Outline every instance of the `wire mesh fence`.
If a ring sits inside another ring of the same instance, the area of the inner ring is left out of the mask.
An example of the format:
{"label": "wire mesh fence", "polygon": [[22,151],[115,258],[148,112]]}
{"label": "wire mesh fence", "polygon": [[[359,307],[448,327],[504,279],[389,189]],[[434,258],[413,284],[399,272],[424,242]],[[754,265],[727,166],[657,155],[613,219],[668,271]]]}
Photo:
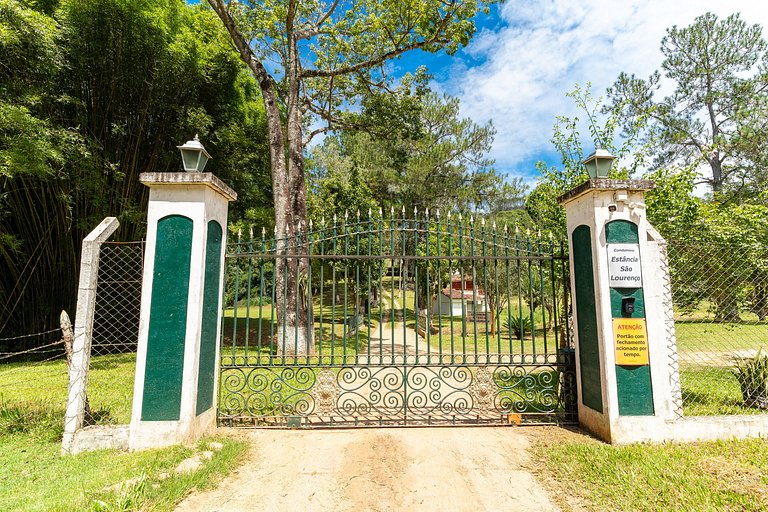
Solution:
{"label": "wire mesh fence", "polygon": [[130,419],[138,338],[144,249],[144,241],[131,242],[105,242],[101,244],[97,286],[87,394],[92,415],[98,423],[128,423]]}
{"label": "wire mesh fence", "polygon": [[768,411],[768,297],[768,247],[744,243],[720,243],[716,241],[676,240],[668,243],[678,354],[684,415],[753,414]]}

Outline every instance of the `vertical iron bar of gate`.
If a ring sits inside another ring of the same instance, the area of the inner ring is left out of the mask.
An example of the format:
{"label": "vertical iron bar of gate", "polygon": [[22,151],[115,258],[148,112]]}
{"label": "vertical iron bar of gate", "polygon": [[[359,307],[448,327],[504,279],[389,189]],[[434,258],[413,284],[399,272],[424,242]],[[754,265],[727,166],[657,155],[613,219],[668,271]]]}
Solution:
{"label": "vertical iron bar of gate", "polygon": [[507,324],[509,347],[509,362],[512,363],[513,359],[513,344],[512,337],[513,331],[511,317],[511,309],[512,305],[511,300],[510,274],[509,259],[509,232],[507,224],[505,222],[504,229],[504,237],[505,267],[506,284],[507,292]]}
{"label": "vertical iron bar of gate", "polygon": [[313,322],[314,324],[314,313],[312,293],[312,237],[313,223],[310,219],[306,239],[307,253],[307,282],[306,287],[307,299],[306,306],[307,322],[306,345],[305,364],[309,365],[311,362],[310,358],[314,352],[314,348],[315,340]]}
{"label": "vertical iron bar of gate", "polygon": [[[539,259],[538,262],[540,283],[539,284],[543,331],[543,335],[544,353],[543,362],[547,361],[548,348],[547,339],[546,302],[544,292],[545,286],[544,279],[544,264],[543,259]],[[541,232],[539,230],[538,235],[538,254],[539,258],[543,257]]]}
{"label": "vertical iron bar of gate", "polygon": [[401,269],[400,282],[402,294],[402,316],[403,338],[403,358],[404,364],[407,363],[407,337],[406,326],[407,316],[406,309],[407,305],[406,290],[407,285],[403,277],[403,273],[407,274],[406,266],[409,261],[405,258],[407,245],[406,236],[406,231],[407,227],[405,215],[405,209],[404,205],[402,209],[401,228],[401,236],[403,256]]}
{"label": "vertical iron bar of gate", "polygon": [[554,264],[555,252],[552,233],[550,231],[549,236],[550,269],[552,289],[552,307],[553,305],[552,313],[554,336],[555,352],[559,347],[558,319],[557,310],[557,292],[555,268]]}
{"label": "vertical iron bar of gate", "polygon": [[348,264],[349,262],[346,256],[348,256],[348,212],[345,210],[344,221],[344,257],[343,261],[344,275],[344,290],[343,311],[342,315],[343,323],[343,335],[342,340],[343,364],[347,365],[347,348],[348,298]]}
{"label": "vertical iron bar of gate", "polygon": [[[366,301],[367,323],[367,364],[370,364],[371,360],[370,354],[371,350],[371,311],[372,307],[371,292],[371,275],[373,264],[370,260],[367,266],[367,294]],[[367,232],[367,252],[370,257],[372,254],[372,247],[371,240],[372,224],[371,211],[369,207],[368,213]],[[382,257],[380,253],[378,257]]]}
{"label": "vertical iron bar of gate", "polygon": [[[233,300],[233,324],[232,347],[232,363],[236,365],[237,326],[237,322],[238,310],[237,306],[239,291],[239,265],[240,259],[235,257],[235,292]],[[236,254],[239,255],[241,251],[240,243],[241,237],[241,232],[238,230],[238,239],[236,247]]]}
{"label": "vertical iron bar of gate", "polygon": [[[440,217],[440,212],[439,208],[436,212],[437,253],[438,258],[436,267],[437,271],[436,280],[436,295],[437,307],[438,329],[438,351],[439,363],[443,364],[442,328],[441,293],[442,278],[441,273],[441,240]],[[428,303],[428,309],[430,306]]]}
{"label": "vertical iron bar of gate", "polygon": [[[390,358],[393,365],[395,364],[395,341],[394,337],[395,327],[395,320],[396,316],[395,311],[395,278],[394,274],[395,256],[395,225],[394,208],[391,207],[390,227],[391,249],[392,258],[390,262],[391,282],[390,280],[391,288],[390,307],[391,319],[390,330],[391,346],[392,348]],[[402,280],[402,275],[400,277]]]}
{"label": "vertical iron bar of gate", "polygon": [[[379,271],[379,350],[379,363],[383,364],[383,316],[384,310],[383,305],[384,297],[383,295],[384,291],[383,278],[385,266],[384,267],[384,262],[383,258],[380,262]],[[379,252],[380,256],[383,256],[383,212],[381,208],[379,208]]]}
{"label": "vertical iron bar of gate", "polygon": [[275,311],[277,299],[276,285],[277,265],[279,264],[277,242],[277,228],[275,228],[274,233],[273,248],[274,256],[275,256],[273,265],[271,298],[270,319],[270,352],[269,363],[270,365],[274,364],[275,357],[273,355],[272,344],[275,343],[275,353],[279,345],[275,337]]}
{"label": "vertical iron bar of gate", "polygon": [[[355,365],[359,365],[359,337],[360,325],[358,325],[359,316],[360,290],[360,275],[359,277],[360,258],[355,259],[355,292],[354,297],[355,301],[354,308],[354,321],[353,319],[355,330]],[[360,252],[360,213],[358,208],[357,213],[357,221],[355,230],[356,244],[356,256],[359,256]]]}
{"label": "vertical iron bar of gate", "polygon": [[295,256],[292,260],[295,266],[295,275],[296,277],[295,290],[293,290],[295,306],[294,329],[294,346],[293,353],[294,357],[293,362],[295,366],[298,362],[298,344],[299,316],[300,288],[300,259],[298,256],[301,252],[301,226],[297,225],[295,229],[294,239],[295,239]]}
{"label": "vertical iron bar of gate", "polygon": [[470,215],[470,243],[472,278],[472,311],[473,337],[474,363],[478,365],[478,345],[477,314],[477,297],[476,293],[477,289],[477,277],[475,261],[475,226],[474,217]]}
{"label": "vertical iron bar of gate", "polygon": [[447,216],[448,244],[448,294],[450,334],[450,359],[451,365],[455,363],[454,323],[453,304],[453,294],[452,283],[453,279],[452,262],[451,258],[453,242],[452,244],[453,235],[451,221],[451,213],[449,209]]}
{"label": "vertical iron bar of gate", "polygon": [[259,273],[259,319],[258,332],[257,347],[258,353],[257,360],[257,364],[261,366],[262,350],[262,334],[263,312],[263,302],[264,280],[264,262],[265,240],[265,230],[262,226],[261,241],[261,247],[259,261],[260,268]]}
{"label": "vertical iron bar of gate", "polygon": [[[493,256],[494,292],[496,296],[497,305],[501,304],[501,289],[499,285],[498,272],[498,253],[497,246],[498,242],[496,221],[494,220],[492,225],[493,231]],[[497,362],[501,362],[501,355],[502,351],[501,346],[501,325],[500,321],[501,311],[499,307],[499,313],[493,312],[492,321],[495,322],[497,347],[497,357],[496,355]]]}
{"label": "vertical iron bar of gate", "polygon": [[250,321],[251,289],[252,273],[253,236],[253,231],[252,227],[249,227],[249,244],[247,266],[248,266],[247,283],[247,291],[246,295],[247,299],[246,306],[246,317],[245,336],[244,359],[245,363],[248,364]]}
{"label": "vertical iron bar of gate", "polygon": [[527,257],[528,283],[528,292],[529,314],[531,322],[531,326],[532,348],[531,346],[532,360],[536,361],[536,346],[535,325],[533,288],[533,276],[532,269],[531,250],[530,229],[528,229],[526,233],[526,253]]}
{"label": "vertical iron bar of gate", "polygon": [[484,294],[483,307],[483,312],[485,332],[485,342],[486,364],[490,364],[490,343],[489,339],[488,306],[488,294],[487,275],[488,261],[486,258],[487,253],[486,248],[486,240],[487,236],[485,219],[484,216],[481,220],[482,244],[483,266],[483,290]]}
{"label": "vertical iron bar of gate", "polygon": [[[413,306],[415,318],[414,328],[415,336],[415,361],[418,366],[419,359],[419,312],[419,294],[418,261],[414,259],[413,261],[414,273],[414,299]],[[419,241],[418,228],[418,216],[416,208],[414,206],[414,215],[412,224],[414,235],[414,256],[416,256],[418,252]]]}
{"label": "vertical iron bar of gate", "polygon": [[[335,321],[336,299],[336,258],[331,260],[332,270],[332,278],[331,323],[330,330],[331,328],[331,364],[335,364]],[[334,258],[337,254],[336,247],[337,236],[336,235],[337,216],[334,212],[332,235],[333,244],[332,245],[332,254]]]}
{"label": "vertical iron bar of gate", "polygon": [[319,295],[319,314],[318,345],[318,360],[320,365],[324,364],[323,357],[323,311],[324,289],[324,269],[326,260],[321,256],[325,256],[325,219],[323,215],[321,219],[320,238],[320,272]]}
{"label": "vertical iron bar of gate", "polygon": [[[429,287],[429,258],[426,259],[424,267],[425,267],[424,273],[426,274],[427,282],[427,286],[424,291],[427,298],[427,302],[424,306],[427,313],[424,322],[424,330],[427,334],[427,364],[431,363],[432,356],[430,331],[432,326],[429,320],[429,300],[431,295],[431,291]],[[429,257],[429,209],[428,207],[424,213],[424,247],[426,247],[425,255]],[[419,340],[419,332],[417,329],[416,334],[416,339]]]}
{"label": "vertical iron bar of gate", "polygon": [[287,291],[288,275],[289,271],[288,262],[289,228],[290,227],[286,226],[285,235],[281,244],[279,244],[283,252],[283,289],[283,293],[280,317],[282,321],[282,328],[281,332],[282,342],[281,360],[283,367],[286,362],[286,339],[287,335],[286,331],[287,321],[287,314],[288,300]]}
{"label": "vertical iron bar of gate", "polygon": [[[460,288],[462,336],[462,364],[466,364],[466,360],[467,356],[466,351],[466,316],[464,290],[465,290],[465,270],[463,260],[459,260],[460,270]],[[461,212],[459,212],[459,256],[463,258],[463,225]],[[451,297],[453,294],[452,282],[451,284]]]}
{"label": "vertical iron bar of gate", "polygon": [[519,228],[516,224],[515,231],[516,261],[517,273],[517,284],[518,306],[518,324],[520,336],[521,362],[525,362],[525,350],[524,343],[525,331],[522,313],[522,293],[521,271],[520,248]]}

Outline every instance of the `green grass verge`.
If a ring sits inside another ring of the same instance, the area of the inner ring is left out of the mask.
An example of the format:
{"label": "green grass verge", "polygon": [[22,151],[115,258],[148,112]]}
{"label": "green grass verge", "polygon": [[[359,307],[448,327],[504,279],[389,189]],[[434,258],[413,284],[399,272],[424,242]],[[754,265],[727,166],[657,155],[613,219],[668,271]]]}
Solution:
{"label": "green grass verge", "polygon": [[[52,361],[44,363],[3,365],[0,369],[0,510],[48,511],[97,510],[170,510],[192,489],[209,487],[235,465],[247,447],[245,442],[220,436],[215,439],[225,446],[197,472],[176,476],[173,471],[181,461],[195,453],[195,448],[177,446],[164,449],[129,453],[112,450],[103,450],[71,456],[60,455],[66,397],[66,365],[64,361]],[[135,354],[94,358],[99,370],[92,372],[89,393],[92,408],[100,423],[125,423],[129,422]],[[120,489],[110,487],[127,481],[135,482]],[[172,476],[160,478],[164,472]]]}
{"label": "green grass verge", "polygon": [[[622,447],[611,446],[586,438],[578,441],[546,440],[534,444],[534,454],[539,460],[536,471],[558,491],[555,495],[578,497],[588,510],[605,511],[720,511],[724,510],[759,511],[768,509],[768,481],[764,475],[768,469],[768,444],[763,439],[739,440],[680,445],[634,445]],[[570,508],[567,503],[563,503],[564,511]]]}

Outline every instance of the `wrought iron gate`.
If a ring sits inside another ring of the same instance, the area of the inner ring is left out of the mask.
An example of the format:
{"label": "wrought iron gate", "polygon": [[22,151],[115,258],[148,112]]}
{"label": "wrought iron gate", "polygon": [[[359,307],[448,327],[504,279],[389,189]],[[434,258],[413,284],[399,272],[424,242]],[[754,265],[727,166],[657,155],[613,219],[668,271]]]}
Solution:
{"label": "wrought iron gate", "polygon": [[218,416],[220,424],[239,426],[296,426],[575,423],[575,364],[570,346],[568,268],[564,243],[459,215],[403,217],[375,215],[347,217],[271,238],[247,236],[228,246],[223,321]]}

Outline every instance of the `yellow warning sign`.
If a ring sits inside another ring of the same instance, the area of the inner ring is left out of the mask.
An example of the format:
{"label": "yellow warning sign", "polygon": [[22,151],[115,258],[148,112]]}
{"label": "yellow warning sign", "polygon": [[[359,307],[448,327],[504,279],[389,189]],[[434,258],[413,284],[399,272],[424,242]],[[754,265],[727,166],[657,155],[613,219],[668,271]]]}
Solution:
{"label": "yellow warning sign", "polygon": [[615,318],[613,321],[613,327],[616,365],[645,365],[649,364],[648,345],[646,323],[645,319],[639,318]]}

